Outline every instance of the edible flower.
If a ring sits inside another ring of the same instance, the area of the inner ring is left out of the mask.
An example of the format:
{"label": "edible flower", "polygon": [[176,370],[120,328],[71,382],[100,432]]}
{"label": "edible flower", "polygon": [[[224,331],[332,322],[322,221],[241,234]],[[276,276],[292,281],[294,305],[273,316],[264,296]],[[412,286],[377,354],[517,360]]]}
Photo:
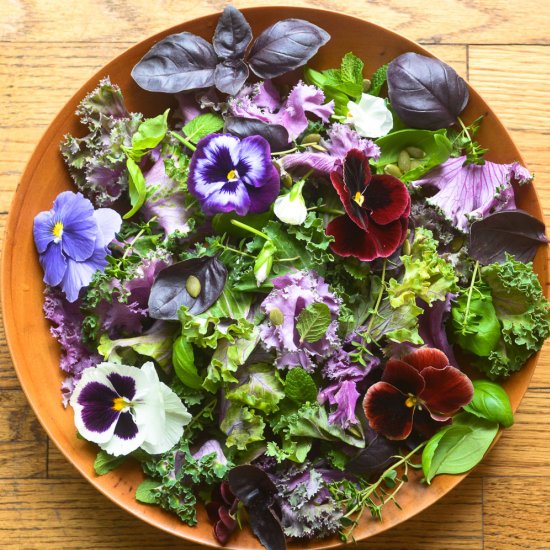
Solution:
{"label": "edible flower", "polygon": [[439,166],[433,169],[422,178],[413,182],[412,186],[438,191],[427,199],[428,203],[441,209],[444,214],[458,230],[467,233],[471,222],[482,218],[496,211],[507,210],[512,210],[516,208],[514,195],[513,184],[523,185],[532,182],[532,176],[529,171],[518,163],[506,164],[495,163],[485,160],[484,164],[466,164],[466,155],[455,158],[451,158]]}
{"label": "edible flower", "polygon": [[347,154],[344,160],[342,171],[338,170],[331,171],[331,180],[347,213],[332,220],[326,228],[326,233],[334,237],[334,241],[330,245],[333,251],[340,256],[353,256],[363,261],[368,261],[391,256],[406,239],[411,200],[406,186],[398,179],[389,175],[371,175],[368,156],[362,151],[353,148]]}
{"label": "edible flower", "polygon": [[122,222],[120,215],[112,209],[106,208],[94,209],[92,203],[80,193],[68,191],[59,194],[55,200],[51,210],[41,212],[35,217],[33,226],[35,244],[39,254],[39,259],[44,271],[44,282],[53,287],[60,285],[69,302],[77,301],[80,289],[89,285],[96,270],[103,270],[107,265],[106,257],[108,253],[107,247],[119,230]]}
{"label": "edible flower", "polygon": [[303,224],[307,216],[307,209],[302,192],[305,181],[301,180],[293,185],[288,194],[278,197],[275,202],[274,207],[274,213],[279,220],[290,225],[299,225]]}
{"label": "edible flower", "polygon": [[363,93],[358,103],[351,101],[347,103],[348,113],[345,123],[352,124],[355,129],[361,136],[369,138],[378,138],[384,136],[390,132],[393,126],[393,119],[392,114],[386,105],[385,99],[368,94]]}
{"label": "edible flower", "polygon": [[158,454],[166,452],[178,442],[183,433],[183,427],[190,422],[191,416],[176,394],[159,379],[153,363],[148,361],[140,368],[107,362],[85,370],[72,395],[70,403],[75,413],[75,423],[79,432],[84,438],[97,444],[108,453],[115,456],[126,455],[139,448],[150,454]]}
{"label": "edible flower", "polygon": [[381,380],[369,388],[363,401],[364,411],[372,429],[392,440],[403,440],[409,436],[413,428],[426,438],[430,437],[460,409],[472,401],[474,389],[468,377],[455,367],[450,366],[447,356],[438,349],[424,347],[400,359],[391,358],[385,366]]}
{"label": "edible flower", "polygon": [[241,216],[251,213],[266,212],[280,192],[280,180],[278,173],[271,160],[271,150],[269,144],[263,137],[255,135],[240,140],[237,136],[213,133],[199,141],[190,163],[188,183],[189,192],[198,199],[204,212],[209,215],[217,213],[234,211]]}

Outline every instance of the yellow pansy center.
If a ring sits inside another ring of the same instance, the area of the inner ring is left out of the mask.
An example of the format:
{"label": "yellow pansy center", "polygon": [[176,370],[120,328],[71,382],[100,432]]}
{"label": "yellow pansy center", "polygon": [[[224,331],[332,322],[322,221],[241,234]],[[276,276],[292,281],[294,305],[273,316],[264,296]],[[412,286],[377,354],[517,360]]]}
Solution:
{"label": "yellow pansy center", "polygon": [[237,171],[238,170],[230,170],[227,175],[227,180],[230,181],[235,181],[239,179],[239,175]]}
{"label": "yellow pansy center", "polygon": [[406,399],[405,404],[407,407],[411,408],[416,406],[418,400],[416,396],[410,395],[408,395],[410,396]]}
{"label": "yellow pansy center", "polygon": [[364,202],[365,199],[363,195],[358,191],[355,195],[353,199],[359,206],[362,206]]}
{"label": "yellow pansy center", "polygon": [[57,221],[59,222],[56,222],[52,230],[52,233],[54,237],[54,242],[58,243],[59,242],[60,242],[62,237],[63,231],[63,224],[61,221]]}
{"label": "yellow pansy center", "polygon": [[123,397],[118,397],[114,399],[113,398],[113,402],[112,409],[116,411],[121,411],[130,406],[132,404]]}

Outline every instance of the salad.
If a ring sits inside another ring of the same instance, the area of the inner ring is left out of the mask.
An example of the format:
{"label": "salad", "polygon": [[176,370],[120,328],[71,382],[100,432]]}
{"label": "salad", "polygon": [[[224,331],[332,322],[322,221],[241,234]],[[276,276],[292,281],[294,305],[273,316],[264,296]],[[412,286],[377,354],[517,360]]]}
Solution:
{"label": "salad", "polygon": [[[44,312],[61,347],[62,401],[73,410],[77,436],[97,445],[96,473],[103,476],[131,458],[140,462],[146,477],[135,493],[137,501],[165,508],[190,526],[197,524],[196,506],[205,505],[216,539],[223,545],[247,523],[266,549],[285,549],[287,539],[312,539],[338,535],[346,542],[366,516],[381,520],[385,505],[398,505],[398,493],[408,483],[430,483],[437,475],[465,473],[480,461],[500,429],[514,423],[510,401],[500,382],[520,369],[550,334],[549,307],[531,263],[539,246],[547,243],[544,224],[516,207],[515,191],[533,181],[530,172],[518,163],[495,164],[475,138],[485,114],[468,123],[460,117],[469,102],[468,85],[449,65],[409,51],[368,75],[363,60],[348,51],[339,66],[318,71],[311,62],[320,47],[330,47],[328,32],[309,22],[292,18],[278,21],[255,38],[242,12],[228,5],[219,20],[211,43],[188,32],[171,35],[154,45],[131,71],[136,83],[172,106],[152,118],[127,110],[121,89],[106,76],[76,110],[87,132],[83,137],[65,136],[60,148],[75,189],[58,194],[51,210],[39,213],[34,220],[34,238],[46,285]],[[298,69],[295,79],[277,78]]]}

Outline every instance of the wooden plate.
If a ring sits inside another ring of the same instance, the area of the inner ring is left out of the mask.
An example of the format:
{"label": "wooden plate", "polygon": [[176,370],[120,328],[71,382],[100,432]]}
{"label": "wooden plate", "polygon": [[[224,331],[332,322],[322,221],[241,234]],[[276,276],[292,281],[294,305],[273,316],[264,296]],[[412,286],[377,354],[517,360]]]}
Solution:
{"label": "wooden plate", "polygon": [[[18,377],[30,403],[49,436],[65,456],[91,484],[122,508],[160,529],[187,540],[218,547],[203,509],[199,510],[199,525],[192,528],[181,523],[177,517],[158,508],[137,503],[133,494],[143,476],[137,463],[127,465],[103,477],[94,475],[93,463],[97,450],[95,446],[77,438],[71,409],[66,410],[61,406],[60,388],[62,374],[59,368],[59,347],[49,333],[49,326],[42,313],[43,293],[42,272],[33,241],[32,228],[34,216],[41,211],[49,209],[58,193],[71,188],[71,181],[59,152],[59,144],[65,134],[82,135],[84,130],[73,113],[81,99],[96,87],[101,77],[108,76],[122,88],[129,110],[144,112],[148,116],[156,115],[172,104],[171,97],[142,91],[131,79],[130,72],[135,63],[159,40],[172,33],[187,31],[211,39],[218,18],[217,14],[184,23],[160,33],[129,49],[92,77],[67,103],[46,131],[29,161],[12,204],[5,237],[1,284],[3,312],[8,343]],[[352,51],[366,62],[366,74],[404,52],[411,51],[431,55],[425,49],[395,33],[365,21],[333,12],[301,8],[262,7],[243,10],[256,36],[265,28],[284,17],[303,18],[320,26],[332,34],[332,40],[315,56],[314,65],[320,68],[336,67],[346,52]],[[428,488],[412,480],[400,494],[399,501],[403,511],[388,505],[381,523],[367,517],[355,531],[356,539],[363,539],[399,524],[432,504],[458,484],[466,476],[441,476]],[[469,122],[483,113],[487,114],[479,135],[479,141],[490,150],[489,159],[498,162],[522,161],[520,154],[501,122],[477,93],[470,88],[470,102],[462,118]],[[505,383],[515,411],[526,390],[538,360],[535,355],[524,368]],[[534,187],[529,185],[516,190],[517,205],[542,220],[541,208]],[[234,536],[226,548],[241,549],[260,548],[259,543],[246,528]],[[544,288],[547,282],[547,248],[542,246],[535,259],[535,269]],[[342,544],[335,537],[321,541],[290,543],[289,548],[327,548]]]}

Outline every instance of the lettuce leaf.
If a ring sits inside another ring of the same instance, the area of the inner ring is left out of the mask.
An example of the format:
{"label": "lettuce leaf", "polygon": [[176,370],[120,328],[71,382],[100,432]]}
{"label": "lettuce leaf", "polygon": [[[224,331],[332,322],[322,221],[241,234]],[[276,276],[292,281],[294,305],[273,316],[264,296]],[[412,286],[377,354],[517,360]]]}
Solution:
{"label": "lettuce leaf", "polygon": [[247,446],[252,443],[264,440],[264,432],[265,424],[264,420],[246,407],[239,403],[232,403],[228,409],[223,420],[220,425],[221,430],[228,436],[225,443],[227,447],[235,447],[239,450],[246,450]]}

